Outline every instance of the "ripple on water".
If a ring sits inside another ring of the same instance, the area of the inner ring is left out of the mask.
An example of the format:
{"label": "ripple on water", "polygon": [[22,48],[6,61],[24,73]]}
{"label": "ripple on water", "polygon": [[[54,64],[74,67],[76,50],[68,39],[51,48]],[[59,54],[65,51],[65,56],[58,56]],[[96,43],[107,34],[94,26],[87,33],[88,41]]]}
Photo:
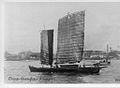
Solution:
{"label": "ripple on water", "polygon": [[[38,73],[30,72],[30,71],[28,67],[28,65],[31,65],[39,67],[40,66],[39,61],[5,61],[5,69],[4,67],[5,71],[4,70],[5,82],[8,83],[120,83],[120,69],[118,68],[120,64],[120,60],[112,60],[111,65],[106,68],[102,69],[99,74],[89,75],[82,74],[78,74],[72,73],[73,74],[67,73],[42,73],[36,72]],[[35,79],[31,81],[29,80],[18,80],[20,81],[12,80],[13,81],[7,79],[9,78],[9,77],[18,78],[16,77],[20,78],[22,77],[26,78],[30,78],[33,79],[31,78]]]}

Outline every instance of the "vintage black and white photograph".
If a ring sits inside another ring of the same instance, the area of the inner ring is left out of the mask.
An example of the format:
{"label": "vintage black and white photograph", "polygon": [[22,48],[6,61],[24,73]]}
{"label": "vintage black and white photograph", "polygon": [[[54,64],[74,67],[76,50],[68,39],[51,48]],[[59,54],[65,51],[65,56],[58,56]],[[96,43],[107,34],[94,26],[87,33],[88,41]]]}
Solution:
{"label": "vintage black and white photograph", "polygon": [[107,84],[115,83],[119,84],[120,82],[120,23],[120,2],[5,2],[4,5],[4,36],[4,83],[9,84],[68,84],[76,84],[109,83]]}

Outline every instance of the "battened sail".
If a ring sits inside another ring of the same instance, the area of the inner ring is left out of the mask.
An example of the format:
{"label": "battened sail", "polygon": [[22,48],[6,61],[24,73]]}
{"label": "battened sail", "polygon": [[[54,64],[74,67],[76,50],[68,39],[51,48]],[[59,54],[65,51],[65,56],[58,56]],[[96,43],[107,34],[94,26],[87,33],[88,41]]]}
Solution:
{"label": "battened sail", "polygon": [[57,50],[57,62],[59,63],[63,63],[72,62],[81,61],[83,53],[84,45],[84,21],[85,11],[79,11],[81,12],[77,12],[70,14],[69,14],[64,17],[60,19],[59,18],[58,27],[58,35]]}
{"label": "battened sail", "polygon": [[53,30],[43,30],[41,33],[41,57],[40,61],[41,59],[41,64],[51,65],[52,67],[53,57]]}

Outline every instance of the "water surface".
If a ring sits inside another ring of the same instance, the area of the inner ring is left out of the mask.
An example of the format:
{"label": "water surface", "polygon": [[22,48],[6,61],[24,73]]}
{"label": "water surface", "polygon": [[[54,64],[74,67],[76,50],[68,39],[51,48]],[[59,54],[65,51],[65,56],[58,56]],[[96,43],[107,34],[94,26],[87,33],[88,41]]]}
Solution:
{"label": "water surface", "polygon": [[28,69],[28,65],[30,65],[38,67],[40,66],[39,61],[5,61],[5,65],[4,72],[5,83],[25,83],[29,84],[33,83],[37,84],[44,83],[78,83],[76,84],[81,83],[120,83],[120,60],[113,60],[112,59],[110,67],[109,65],[108,68],[101,69],[99,74],[89,75],[82,74],[68,73],[50,73],[34,72],[30,72],[29,67]]}

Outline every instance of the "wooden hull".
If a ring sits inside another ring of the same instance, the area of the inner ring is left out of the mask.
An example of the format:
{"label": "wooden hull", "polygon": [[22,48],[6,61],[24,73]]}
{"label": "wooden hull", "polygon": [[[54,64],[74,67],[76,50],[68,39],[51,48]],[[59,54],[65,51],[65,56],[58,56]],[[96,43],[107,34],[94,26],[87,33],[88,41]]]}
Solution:
{"label": "wooden hull", "polygon": [[39,68],[31,66],[29,66],[30,71],[33,72],[60,72],[58,73],[66,72],[70,72],[83,73],[90,74],[88,73],[92,74],[95,73],[99,73],[100,69],[105,67],[81,67],[76,69],[72,69],[68,68],[70,69],[66,68],[45,68],[39,67]]}

